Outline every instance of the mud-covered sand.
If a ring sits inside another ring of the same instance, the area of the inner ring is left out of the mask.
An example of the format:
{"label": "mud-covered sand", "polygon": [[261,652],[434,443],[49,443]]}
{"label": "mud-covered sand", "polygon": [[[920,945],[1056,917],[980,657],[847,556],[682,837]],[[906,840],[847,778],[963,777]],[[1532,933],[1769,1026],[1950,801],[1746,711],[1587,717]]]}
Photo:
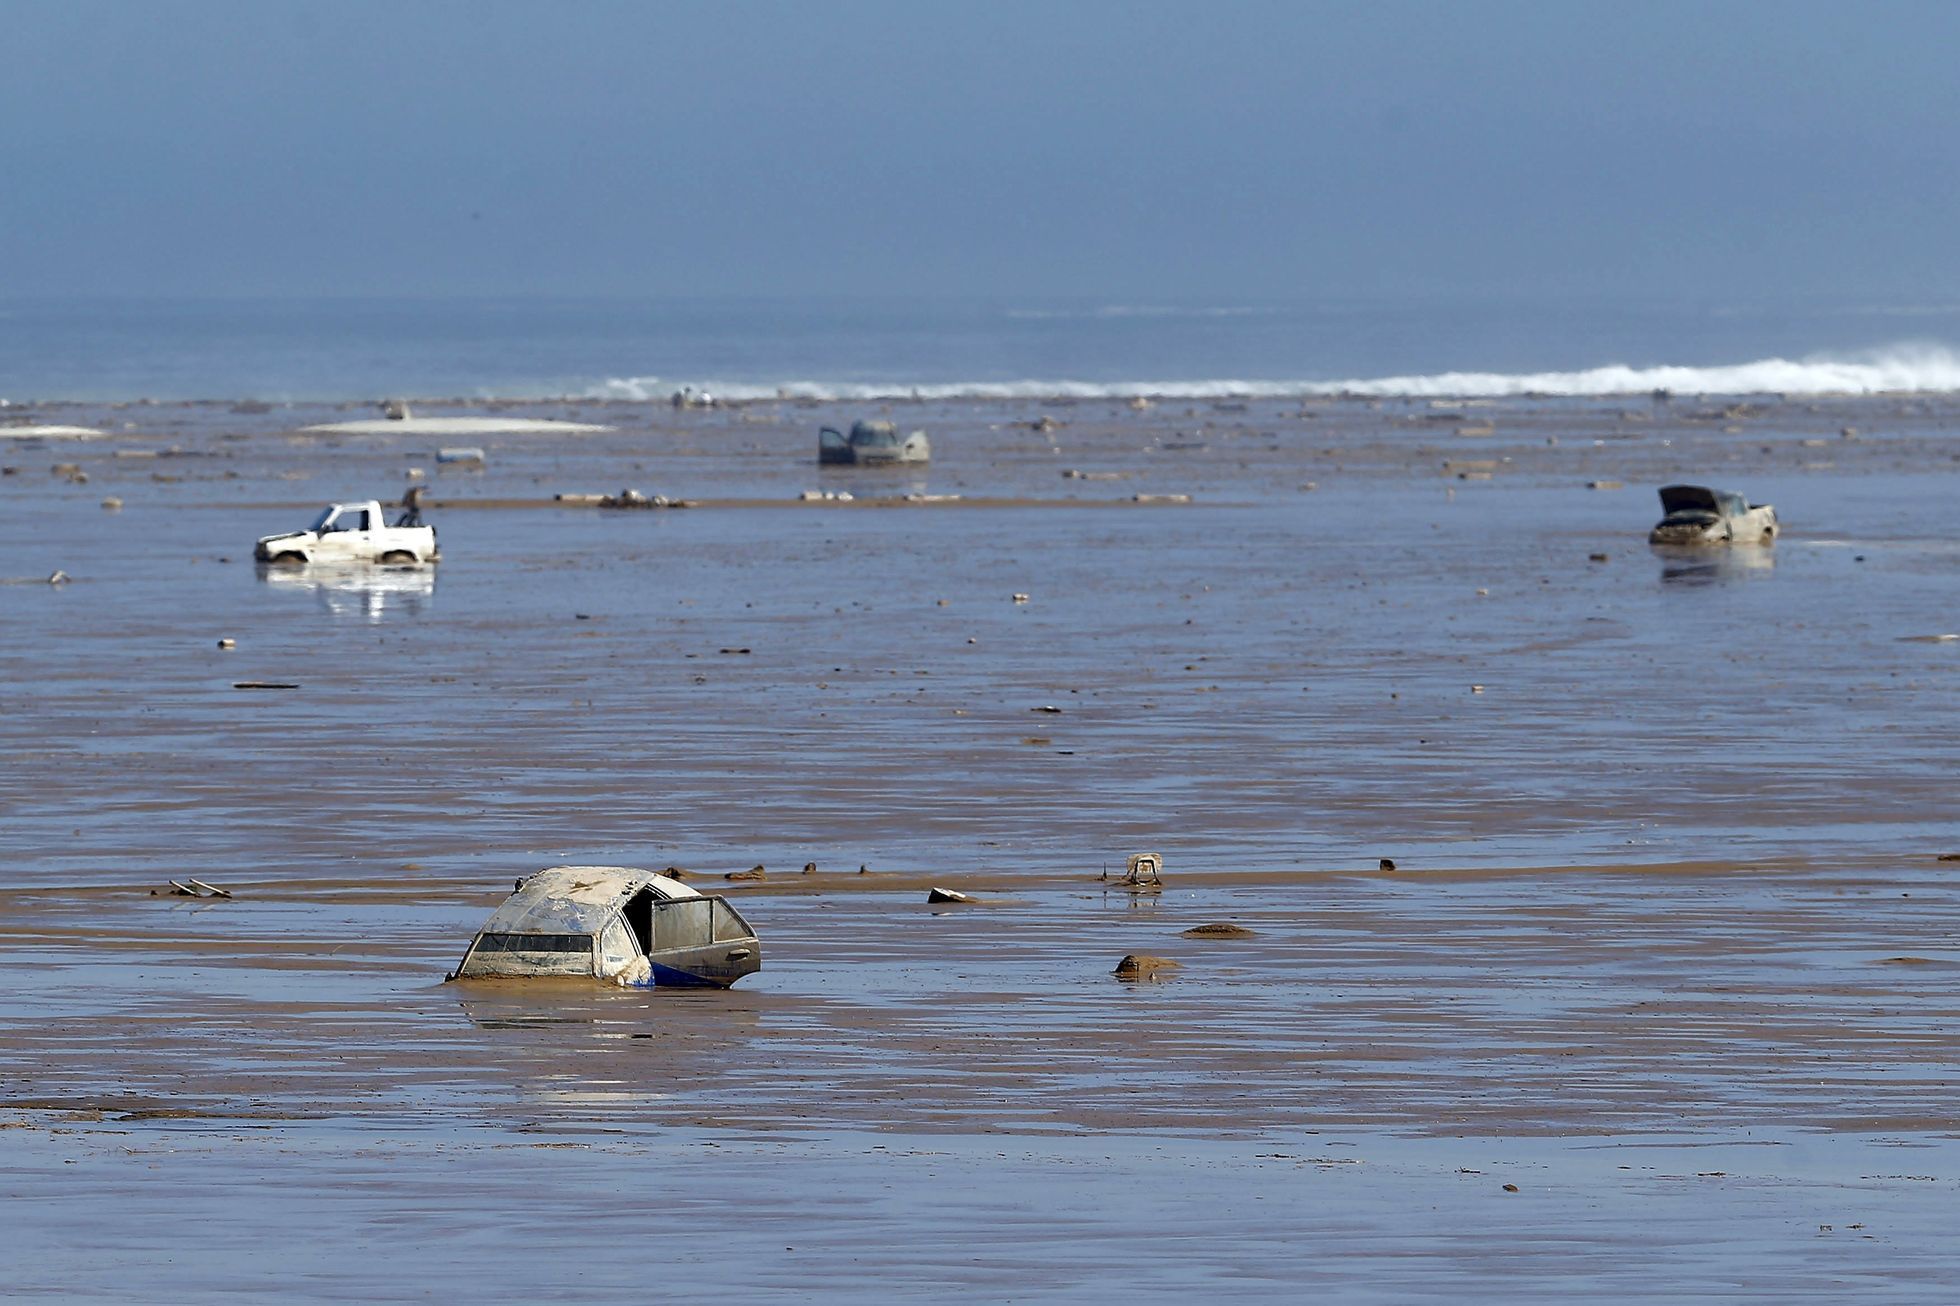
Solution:
{"label": "mud-covered sand", "polygon": [[[894,419],[932,431],[929,469],[818,470],[814,432],[870,410],[782,403],[699,412],[604,402],[499,406],[505,415],[615,426],[611,432],[485,436],[482,472],[439,468],[419,437],[302,433],[348,413],[326,406],[239,412],[225,404],[42,407],[30,419],[110,433],[0,448],[0,710],[1,1152],[9,1216],[0,1272],[22,1298],[421,1297],[463,1290],[624,1297],[674,1281],[774,1296],[1468,1299],[1951,1300],[1960,1042],[1952,729],[1960,688],[1956,400],[1924,398],[1608,402],[894,405]],[[728,994],[442,981],[514,877],[560,861],[679,865],[739,900],[765,941],[765,970]],[[398,496],[412,466],[427,470],[445,560],[432,571],[258,571],[249,545],[330,499]],[[1787,532],[1773,549],[1663,558],[1643,543],[1667,480],[1732,486],[1779,507]],[[1166,854],[1165,891],[1136,897],[1097,879],[1145,848]],[[615,513],[552,500],[630,487],[699,504]],[[1109,974],[1127,952],[1181,963],[1144,984]],[[151,894],[189,875],[234,891],[229,902]],[[1185,937],[1212,921],[1250,927],[1249,938]],[[984,901],[928,908],[932,884]],[[418,400],[418,417],[480,411]]]}

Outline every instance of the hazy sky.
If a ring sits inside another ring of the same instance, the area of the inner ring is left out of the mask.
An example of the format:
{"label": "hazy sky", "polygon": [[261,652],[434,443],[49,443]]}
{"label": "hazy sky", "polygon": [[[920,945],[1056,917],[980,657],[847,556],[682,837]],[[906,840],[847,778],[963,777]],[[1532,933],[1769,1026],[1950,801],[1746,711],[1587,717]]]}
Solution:
{"label": "hazy sky", "polygon": [[1350,296],[1403,291],[1945,298],[1960,296],[1958,4],[1845,2],[1351,3],[854,0],[836,3],[615,3],[610,0],[0,0],[0,295],[406,293],[1035,295],[1220,299]]}

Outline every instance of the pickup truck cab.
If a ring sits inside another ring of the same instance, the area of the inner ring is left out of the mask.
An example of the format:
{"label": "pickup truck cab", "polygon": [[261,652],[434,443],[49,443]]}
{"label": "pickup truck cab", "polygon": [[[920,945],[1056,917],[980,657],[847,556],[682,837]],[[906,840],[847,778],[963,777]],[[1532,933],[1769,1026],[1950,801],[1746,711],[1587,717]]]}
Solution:
{"label": "pickup truck cab", "polygon": [[425,564],[440,560],[435,529],[429,526],[387,526],[379,501],[330,504],[306,530],[262,537],[256,542],[255,555],[258,560],[275,564],[300,565],[316,562],[377,562],[389,564]]}

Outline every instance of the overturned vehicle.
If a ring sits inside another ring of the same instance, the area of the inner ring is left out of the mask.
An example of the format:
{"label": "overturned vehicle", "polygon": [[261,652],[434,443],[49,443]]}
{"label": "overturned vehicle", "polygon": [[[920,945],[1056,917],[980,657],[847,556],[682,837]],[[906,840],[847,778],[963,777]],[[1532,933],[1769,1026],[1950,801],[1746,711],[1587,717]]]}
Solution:
{"label": "overturned vehicle", "polygon": [[563,866],[542,870],[521,881],[475,937],[451,979],[535,977],[591,977],[629,987],[684,986],[724,988],[760,968],[761,947],[753,931],[733,906],[720,897],[706,896],[668,876],[626,867]]}
{"label": "overturned vehicle", "polygon": [[857,421],[847,436],[832,428],[821,428],[819,440],[819,463],[826,465],[854,465],[867,466],[927,462],[930,458],[930,442],[924,431],[915,431],[901,438],[894,423],[887,421]]}
{"label": "overturned vehicle", "polygon": [[1649,542],[1656,545],[1683,546],[1771,543],[1779,530],[1776,514],[1771,505],[1751,505],[1742,494],[1700,486],[1670,485],[1659,490],[1665,517],[1650,531]]}

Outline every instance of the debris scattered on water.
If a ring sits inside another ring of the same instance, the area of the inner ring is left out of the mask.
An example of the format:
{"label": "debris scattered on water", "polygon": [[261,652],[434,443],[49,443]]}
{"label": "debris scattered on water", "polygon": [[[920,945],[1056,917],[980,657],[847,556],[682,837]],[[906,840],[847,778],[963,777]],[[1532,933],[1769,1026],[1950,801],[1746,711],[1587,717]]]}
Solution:
{"label": "debris scattered on water", "polygon": [[217,640],[217,647],[221,650],[231,650],[236,648],[236,642],[235,638],[225,637]]}
{"label": "debris scattered on water", "polygon": [[[229,891],[209,884],[194,878],[187,877],[187,882],[180,882],[173,879],[169,881],[171,895],[198,898],[218,898],[229,899],[235,896]],[[156,897],[159,891],[153,890],[151,895]]]}
{"label": "debris scattered on water", "polygon": [[123,506],[123,501],[120,497],[112,496],[108,496],[103,499],[100,506],[105,510],[112,511],[120,510]]}
{"label": "debris scattered on water", "polygon": [[247,680],[234,683],[233,688],[244,690],[292,690],[302,687],[297,683]]}
{"label": "debris scattered on water", "polygon": [[1383,872],[1393,872],[1397,870],[1396,862],[1393,859],[1384,857],[1379,859],[1379,869]]}
{"label": "debris scattered on water", "polygon": [[1192,927],[1181,932],[1184,937],[1197,938],[1246,938],[1255,936],[1257,931],[1234,923],[1226,922],[1212,922]]}
{"label": "debris scattered on water", "polygon": [[724,878],[733,881],[750,881],[761,880],[766,877],[766,871],[763,864],[758,864],[746,870],[736,871],[725,874]]}
{"label": "debris scattered on water", "polygon": [[[683,508],[693,506],[692,501],[672,499],[664,495],[649,496],[631,488],[624,488],[615,495],[599,497],[595,506],[607,509],[650,509]],[[582,498],[576,502],[586,501]]]}
{"label": "debris scattered on water", "polygon": [[977,900],[965,893],[938,887],[930,887],[926,901],[933,903],[970,904]]}
{"label": "debris scattered on water", "polygon": [[1025,604],[1031,601],[1031,595],[1017,592],[1012,595],[1012,601],[1017,604]]}
{"label": "debris scattered on water", "polygon": [[1128,954],[1121,959],[1112,972],[1117,978],[1131,981],[1152,978],[1163,972],[1181,969],[1181,963],[1165,957],[1143,954]]}
{"label": "debris scattered on water", "polygon": [[1059,706],[1053,705],[1042,705],[1028,709],[1033,712],[1047,714],[1060,714],[1064,711]]}

